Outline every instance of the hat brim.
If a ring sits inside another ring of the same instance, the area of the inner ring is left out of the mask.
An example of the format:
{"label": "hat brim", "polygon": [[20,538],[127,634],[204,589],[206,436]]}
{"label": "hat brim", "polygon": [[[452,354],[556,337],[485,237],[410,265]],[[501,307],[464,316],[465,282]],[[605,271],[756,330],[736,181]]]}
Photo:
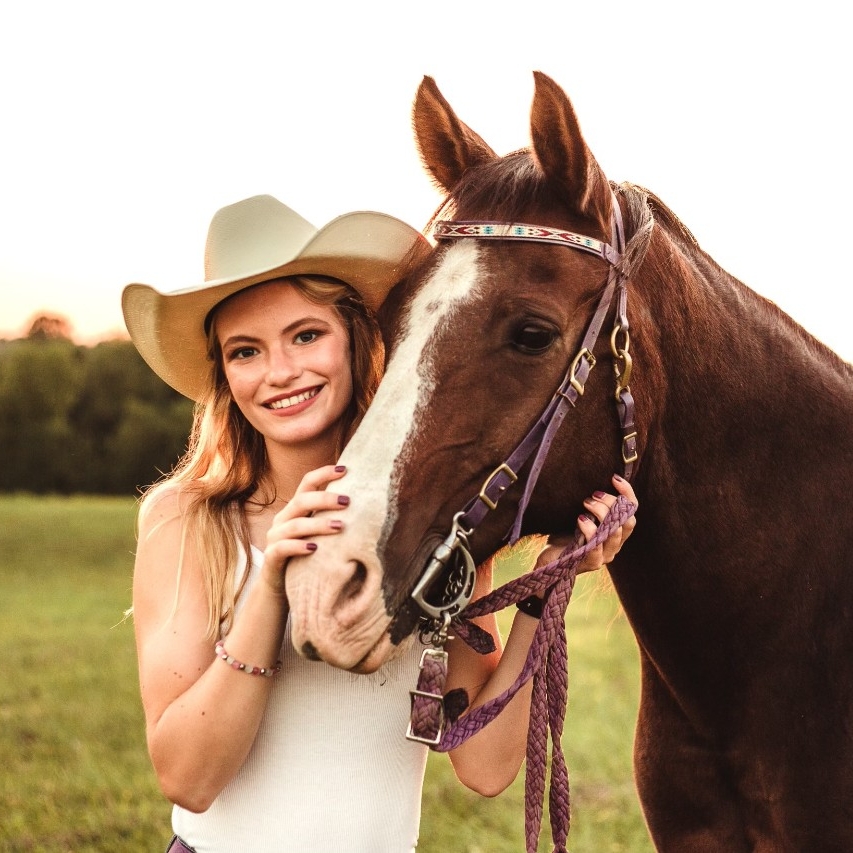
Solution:
{"label": "hat brim", "polygon": [[318,275],[337,279],[353,287],[372,311],[378,310],[393,286],[410,272],[432,249],[424,236],[400,220],[380,212],[360,211],[341,215],[316,232],[301,249],[278,265],[250,272],[237,278],[212,280],[185,290],[163,293],[146,284],[129,284],[123,289],[122,306],[125,322],[131,338],[145,361],[166,383],[191,399],[198,400],[204,392],[210,367],[207,351],[206,319],[211,310],[224,299],[248,287],[281,277],[301,275]]}

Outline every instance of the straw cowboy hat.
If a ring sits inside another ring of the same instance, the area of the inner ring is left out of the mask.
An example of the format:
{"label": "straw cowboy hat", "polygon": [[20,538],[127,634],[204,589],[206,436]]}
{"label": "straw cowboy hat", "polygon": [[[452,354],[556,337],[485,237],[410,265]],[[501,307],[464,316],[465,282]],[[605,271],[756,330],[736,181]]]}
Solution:
{"label": "straw cowboy hat", "polygon": [[205,321],[211,310],[224,299],[252,285],[280,277],[311,274],[335,278],[353,287],[372,311],[378,309],[393,286],[431,249],[423,235],[395,217],[376,212],[355,212],[342,215],[319,229],[272,196],[258,195],[220,209],[212,219],[206,243],[204,284],[164,294],[145,284],[129,284],[123,289],[122,304],[125,322],[132,339],[144,360],[165,382],[194,401],[202,395],[210,369]]}

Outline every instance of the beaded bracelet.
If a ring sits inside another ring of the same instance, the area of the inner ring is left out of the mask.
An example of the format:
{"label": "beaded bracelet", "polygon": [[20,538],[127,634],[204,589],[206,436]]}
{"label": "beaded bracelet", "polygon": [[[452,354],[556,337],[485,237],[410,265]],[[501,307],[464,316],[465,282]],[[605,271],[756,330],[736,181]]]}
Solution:
{"label": "beaded bracelet", "polygon": [[536,595],[532,595],[527,598],[521,600],[516,603],[517,609],[535,619],[541,619],[543,612],[544,600]]}
{"label": "beaded bracelet", "polygon": [[215,650],[216,656],[233,668],[251,675],[258,675],[270,678],[282,670],[282,661],[278,660],[274,666],[269,668],[261,667],[252,667],[238,660],[229,654],[221,641],[216,643]]}

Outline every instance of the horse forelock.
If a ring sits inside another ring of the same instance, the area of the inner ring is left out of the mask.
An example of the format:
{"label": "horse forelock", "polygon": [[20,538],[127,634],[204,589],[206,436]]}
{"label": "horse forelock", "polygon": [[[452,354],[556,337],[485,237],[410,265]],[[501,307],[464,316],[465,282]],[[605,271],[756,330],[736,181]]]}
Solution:
{"label": "horse forelock", "polygon": [[446,199],[434,218],[478,218],[486,216],[490,219],[514,221],[531,205],[552,205],[557,198],[552,187],[528,150],[522,149],[490,162],[468,169]]}

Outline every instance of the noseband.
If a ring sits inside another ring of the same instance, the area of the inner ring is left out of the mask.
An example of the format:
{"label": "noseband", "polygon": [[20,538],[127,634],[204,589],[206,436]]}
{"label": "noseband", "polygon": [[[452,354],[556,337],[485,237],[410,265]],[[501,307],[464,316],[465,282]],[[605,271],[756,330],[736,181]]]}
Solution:
{"label": "noseband", "polygon": [[[529,224],[482,221],[438,221],[433,229],[436,240],[469,239],[534,242],[564,246],[598,256],[610,266],[607,282],[577,352],[556,391],[538,420],[507,459],[489,474],[478,493],[454,518],[450,533],[436,549],[412,592],[413,599],[428,621],[422,639],[431,632],[433,644],[441,645],[451,620],[467,606],[474,591],[475,567],[467,540],[510,486],[519,479],[519,471],[535,452],[516,517],[508,537],[511,543],[519,539],[524,514],[556,433],[567,413],[584,393],[585,384],[596,361],[593,351],[615,294],[617,303],[614,324],[610,339],[616,383],[615,398],[622,436],[621,452],[624,478],[630,479],[638,456],[633,401],[629,385],[632,368],[627,310],[627,277],[619,266],[626,245],[620,205],[613,194],[611,220],[611,243],[560,229]],[[426,598],[436,580],[447,573],[446,584],[437,601]]]}

